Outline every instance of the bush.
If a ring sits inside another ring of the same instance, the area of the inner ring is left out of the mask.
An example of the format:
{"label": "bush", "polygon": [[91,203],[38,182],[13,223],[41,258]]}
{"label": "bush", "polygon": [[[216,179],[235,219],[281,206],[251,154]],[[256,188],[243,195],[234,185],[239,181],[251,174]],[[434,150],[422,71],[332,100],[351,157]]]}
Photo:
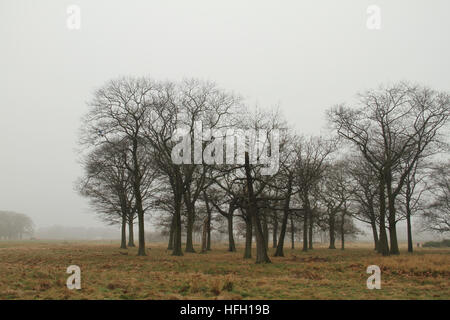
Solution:
{"label": "bush", "polygon": [[450,247],[450,239],[445,239],[440,242],[436,241],[432,241],[424,243],[423,246],[424,247],[442,248],[443,247]]}

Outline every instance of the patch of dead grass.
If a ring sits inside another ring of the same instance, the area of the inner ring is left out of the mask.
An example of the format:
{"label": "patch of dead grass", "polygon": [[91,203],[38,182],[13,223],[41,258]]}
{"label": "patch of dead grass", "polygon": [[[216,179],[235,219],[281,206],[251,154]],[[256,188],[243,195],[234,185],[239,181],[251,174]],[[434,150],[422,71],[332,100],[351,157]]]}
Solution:
{"label": "patch of dead grass", "polygon": [[[285,249],[285,257],[271,257],[273,263],[265,265],[256,265],[253,260],[244,260],[242,250],[230,254],[225,246],[216,246],[206,254],[186,254],[181,257],[172,257],[164,244],[158,245],[152,244],[147,257],[136,257],[137,249],[119,250],[117,244],[90,242],[18,242],[12,243],[0,242],[0,299],[315,299],[450,299],[450,249],[419,250],[413,254],[403,253],[399,256],[382,257],[374,252],[371,246],[351,245],[345,250],[330,250],[320,246],[309,252]],[[366,267],[373,264],[378,265],[382,268],[382,290],[366,290]],[[80,266],[82,273],[82,290],[68,290],[65,283],[68,276],[65,269],[72,264]]]}

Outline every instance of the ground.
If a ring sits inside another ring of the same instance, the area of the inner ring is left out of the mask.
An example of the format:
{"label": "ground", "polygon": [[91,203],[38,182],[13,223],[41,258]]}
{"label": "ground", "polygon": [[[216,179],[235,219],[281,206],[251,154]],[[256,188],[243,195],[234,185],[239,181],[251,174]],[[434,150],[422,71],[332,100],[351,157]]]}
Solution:
{"label": "ground", "polygon": [[[148,256],[136,257],[137,249],[120,250],[116,242],[52,242],[38,241],[4,242],[0,243],[0,299],[288,299],[450,299],[450,249],[418,249],[412,256],[403,249],[400,256],[383,257],[375,253],[370,245],[350,244],[346,250],[330,250],[319,245],[314,250],[304,253],[299,249],[285,249],[285,258],[272,258],[272,264],[256,265],[253,260],[244,260],[242,249],[235,253],[227,253],[225,244],[215,244],[213,250],[206,254],[192,253],[179,257],[173,257],[165,248],[167,244],[148,244]],[[66,286],[66,270],[69,265],[78,265],[81,269],[81,290],[69,290]],[[365,270],[370,265],[378,265],[381,269],[381,290],[368,290],[365,283],[370,275]]]}

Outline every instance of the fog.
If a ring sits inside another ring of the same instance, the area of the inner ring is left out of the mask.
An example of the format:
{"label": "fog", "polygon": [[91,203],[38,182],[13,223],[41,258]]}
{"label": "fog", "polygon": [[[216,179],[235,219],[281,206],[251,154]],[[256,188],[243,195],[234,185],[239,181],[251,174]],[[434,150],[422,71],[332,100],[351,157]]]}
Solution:
{"label": "fog", "polygon": [[[38,228],[59,225],[71,227],[99,228],[105,226],[89,208],[88,203],[74,191],[73,184],[82,171],[78,162],[77,142],[80,118],[87,110],[86,104],[94,90],[110,79],[122,75],[147,75],[160,80],[178,80],[188,76],[215,81],[222,87],[243,95],[249,104],[264,106],[278,106],[300,133],[318,134],[327,132],[324,110],[337,103],[351,100],[358,91],[377,86],[382,83],[404,80],[417,81],[439,90],[448,90],[450,82],[450,44],[446,36],[450,28],[450,2],[446,0],[427,1],[423,0],[367,1],[363,0],[227,1],[119,1],[1,0],[0,5],[0,169],[0,209],[24,213],[30,216]],[[373,4],[381,7],[381,30],[369,30],[366,25],[368,6]],[[81,30],[71,30],[67,26],[67,6],[77,4],[81,10]]]}

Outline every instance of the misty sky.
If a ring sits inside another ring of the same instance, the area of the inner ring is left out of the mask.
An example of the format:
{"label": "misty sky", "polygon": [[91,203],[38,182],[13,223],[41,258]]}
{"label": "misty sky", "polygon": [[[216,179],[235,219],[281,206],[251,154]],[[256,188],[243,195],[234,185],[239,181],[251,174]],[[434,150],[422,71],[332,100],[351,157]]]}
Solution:
{"label": "misty sky", "polygon": [[[109,79],[122,75],[147,75],[159,80],[179,80],[186,76],[216,81],[222,87],[242,94],[251,103],[266,107],[279,105],[288,120],[302,133],[319,133],[326,130],[324,111],[334,104],[351,100],[358,91],[376,86],[381,83],[402,80],[416,81],[447,92],[450,86],[450,0],[371,0],[283,0],[279,1],[195,0],[122,1],[76,0],[0,0],[0,210],[10,210],[28,214],[39,227],[57,224],[69,226],[102,226],[85,201],[73,191],[74,182],[81,173],[76,151],[80,116],[87,111],[86,103],[95,89]],[[66,8],[73,3],[81,8],[81,30],[68,30]],[[373,4],[381,7],[381,30],[369,30],[366,26],[368,6]]]}

